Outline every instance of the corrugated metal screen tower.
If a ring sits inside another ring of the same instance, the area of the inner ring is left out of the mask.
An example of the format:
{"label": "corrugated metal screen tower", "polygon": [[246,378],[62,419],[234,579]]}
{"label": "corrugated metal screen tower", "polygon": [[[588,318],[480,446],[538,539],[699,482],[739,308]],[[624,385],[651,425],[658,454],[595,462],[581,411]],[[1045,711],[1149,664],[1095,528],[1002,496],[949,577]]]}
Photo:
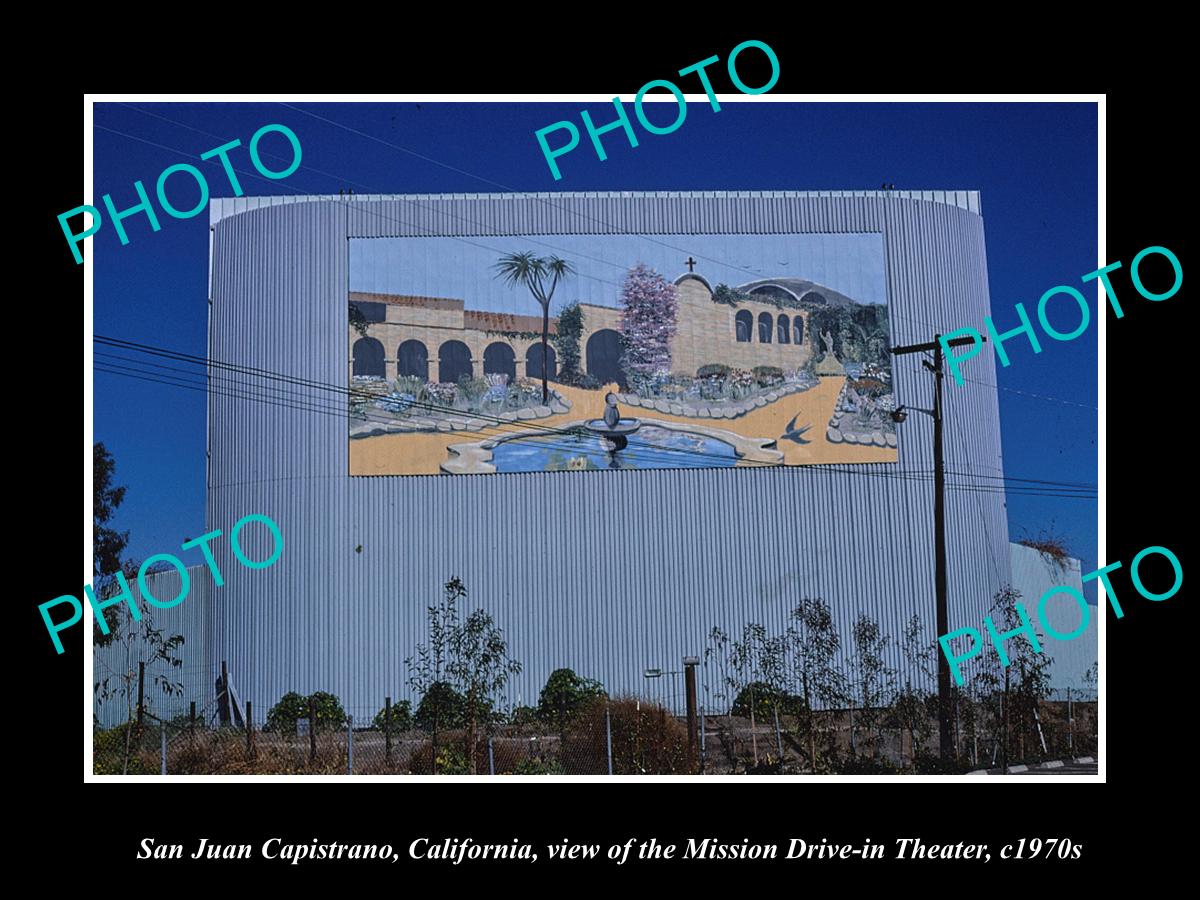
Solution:
{"label": "corrugated metal screen tower", "polygon": [[[647,693],[644,668],[678,669],[681,657],[699,654],[713,625],[734,632],[751,620],[782,631],[790,609],[805,595],[828,600],[844,637],[861,609],[897,638],[914,612],[933,626],[932,501],[929,420],[913,416],[899,428],[899,464],[741,469],[666,470],[427,477],[349,477],[346,418],[214,395],[210,396],[207,527],[226,529],[246,513],[265,513],[279,523],[286,541],[282,562],[264,571],[247,571],[218,546],[225,586],[213,592],[212,655],[229,660],[243,696],[265,710],[286,691],[330,690],[354,706],[382,706],[383,696],[406,697],[404,659],[425,635],[425,608],[454,574],[506,632],[512,654],[526,665],[509,698],[531,705],[552,669],[565,666],[602,681],[611,693]],[[881,233],[892,343],[914,343],[980,321],[990,312],[983,225],[975,192],[733,192],[240,198],[212,203],[210,357],[332,385],[345,385],[349,238],[449,235]],[[950,628],[978,625],[1010,569],[1003,493],[950,492],[947,498]],[[973,361],[975,382],[947,388],[946,460],[950,470],[997,475],[1002,471],[994,365],[990,352]],[[895,384],[899,402],[925,406],[931,392],[927,374],[912,359],[896,361]],[[651,684],[682,712],[682,685]],[[346,401],[328,393],[320,402],[334,408]],[[889,664],[906,667],[896,646]]]}

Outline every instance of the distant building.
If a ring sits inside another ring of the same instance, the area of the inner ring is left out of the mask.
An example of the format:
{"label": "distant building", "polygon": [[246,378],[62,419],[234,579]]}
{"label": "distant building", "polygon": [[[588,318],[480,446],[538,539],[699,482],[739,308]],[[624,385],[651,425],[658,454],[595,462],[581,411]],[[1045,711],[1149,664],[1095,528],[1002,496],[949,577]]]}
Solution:
{"label": "distant building", "polygon": [[[462,377],[507,373],[510,379],[542,377],[541,317],[469,310],[462,299],[351,292],[348,299],[367,318],[367,337],[351,330],[350,375],[392,378],[411,376],[437,382],[456,382]],[[825,304],[825,295],[837,293],[804,281],[807,291],[790,291],[785,280],[752,283],[737,289],[750,297],[734,306],[713,302],[714,290],[699,274],[685,273],[675,279],[679,307],[672,346],[672,370],[693,376],[703,365],[720,364],[748,370],[765,364],[793,370],[802,367],[813,355],[812,336],[807,326],[808,311],[778,303],[781,296],[796,303]],[[583,370],[603,382],[625,381],[620,366],[620,309],[582,302],[584,328],[581,344]],[[552,344],[547,347],[547,375],[552,380],[557,374],[557,354]],[[549,334],[557,334],[557,318],[551,316]]]}

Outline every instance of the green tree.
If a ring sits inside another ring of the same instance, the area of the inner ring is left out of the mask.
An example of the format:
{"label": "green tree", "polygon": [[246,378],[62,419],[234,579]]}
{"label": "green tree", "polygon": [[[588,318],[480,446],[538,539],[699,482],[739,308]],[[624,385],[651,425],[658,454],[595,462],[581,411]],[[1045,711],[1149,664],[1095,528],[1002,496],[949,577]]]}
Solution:
{"label": "green tree", "polygon": [[439,728],[455,728],[462,725],[466,717],[466,700],[449,682],[439,681],[432,684],[422,697],[414,716],[414,724],[422,730],[434,732]]}
{"label": "green tree", "polygon": [[327,731],[338,730],[346,724],[346,714],[338,697],[328,692],[318,691],[308,696],[293,692],[286,693],[269,711],[265,726],[266,731],[282,734],[296,734],[298,719],[310,719],[310,703],[316,718],[308,726],[315,731]]}
{"label": "green tree", "polygon": [[748,704],[751,723],[751,737],[754,766],[759,764],[756,730],[757,726],[755,687],[763,684],[775,700],[772,706],[773,711],[778,712],[777,702],[786,684],[785,664],[786,652],[786,638],[769,635],[763,624],[747,623],[739,638],[733,638],[715,626],[709,634],[710,645],[705,652],[705,664],[714,659],[718,661],[718,669],[730,696],[736,699],[743,689],[748,690],[742,705]]}
{"label": "green tree", "polygon": [[[393,703],[390,709],[391,729],[392,733],[400,733],[411,730],[413,726],[411,703],[407,700],[402,700],[397,703]],[[386,707],[379,710],[373,721],[374,727],[381,731],[385,730],[388,720],[388,711]]]}
{"label": "green tree", "polygon": [[[1026,744],[1040,744],[1042,739],[1039,708],[1050,693],[1049,682],[1053,658],[1044,652],[1044,646],[1040,641],[1036,650],[1027,632],[1012,637],[1003,644],[1010,664],[1003,666],[997,653],[990,648],[977,658],[973,679],[984,695],[994,721],[1000,724],[1006,765],[1010,751],[1015,751],[1016,757],[1023,760],[1029,756]],[[1025,625],[1016,609],[1022,594],[1010,585],[1005,585],[995,595],[990,614],[998,632],[1002,633],[1020,628]]]}
{"label": "green tree", "polygon": [[[417,713],[420,718],[422,708],[426,706],[426,695],[430,693],[431,689],[445,681],[452,637],[458,626],[457,602],[467,593],[462,581],[455,576],[445,583],[442,600],[434,605],[427,607],[428,631],[428,642],[417,645],[413,656],[406,658],[405,664],[409,673],[408,684],[413,690],[422,695],[422,703]],[[438,732],[442,716],[441,704],[436,694],[428,711],[431,722],[432,759],[436,761],[438,753]]]}
{"label": "green tree", "polygon": [[552,725],[561,736],[565,734],[568,726],[584,708],[597,698],[606,696],[601,682],[579,676],[570,668],[561,668],[553,671],[539,694],[538,714],[542,721]]}
{"label": "green tree", "polygon": [[542,383],[543,403],[548,403],[548,356],[547,349],[549,329],[549,314],[550,304],[557,284],[574,272],[570,264],[557,256],[539,258],[529,251],[504,255],[494,266],[498,278],[510,285],[524,285],[542,308]]}
{"label": "green tree", "polygon": [[883,712],[893,693],[896,672],[885,663],[886,648],[892,639],[883,635],[877,621],[861,612],[852,630],[856,678],[855,693],[860,707],[860,720],[866,730],[873,733],[872,756],[877,755],[884,722]]}
{"label": "green tree", "polygon": [[584,328],[584,314],[580,304],[576,302],[563,308],[559,313],[557,331],[554,342],[558,355],[559,381],[573,385],[581,376],[580,364],[581,360],[580,344]]}
{"label": "green tree", "polygon": [[[152,687],[158,687],[165,696],[182,695],[183,688],[174,671],[183,665],[179,650],[185,638],[156,627],[149,609],[135,612],[125,602],[103,609],[102,617],[107,630],[101,628],[99,619],[93,618],[94,647],[111,647],[118,642],[121,651],[94,655],[96,681],[94,687],[97,704],[101,706],[115,700],[124,700],[126,708],[123,772],[128,770],[132,739],[140,736],[131,725],[137,712],[135,700],[140,663],[144,663]],[[92,589],[98,599],[106,600],[126,590],[126,584],[136,579],[139,567],[135,561],[123,557],[129,543],[129,532],[113,529],[112,522],[126,495],[127,487],[115,483],[116,460],[101,441],[93,445],[93,549],[94,565]]]}
{"label": "green tree", "polygon": [[[126,495],[127,488],[115,484],[116,461],[102,442],[95,442],[93,449],[93,590],[97,598],[108,599],[122,588],[116,575],[121,572],[127,580],[137,577],[137,563],[123,559],[129,540],[129,531],[117,531],[111,524]],[[100,627],[97,621],[93,621],[94,644],[103,647],[115,640],[120,622],[120,607],[115,606],[104,609],[103,616],[109,628],[107,635]]]}
{"label": "green tree", "polygon": [[451,633],[450,644],[451,657],[447,670],[465,699],[467,720],[469,725],[468,752],[471,774],[476,774],[476,754],[478,722],[482,719],[490,719],[493,697],[503,691],[510,677],[520,674],[523,665],[508,656],[508,646],[501,629],[496,626],[491,616],[483,609],[476,609]]}
{"label": "green tree", "polygon": [[[927,742],[932,731],[931,717],[936,717],[938,712],[938,696],[926,687],[936,683],[936,675],[938,644],[928,640],[919,616],[913,615],[905,625],[901,648],[907,663],[904,685],[896,693],[892,703],[891,720],[894,725],[909,732],[914,760],[928,751]],[[915,670],[922,678],[921,684],[913,685],[912,674]]]}
{"label": "green tree", "polygon": [[[841,647],[841,639],[828,604],[821,598],[803,598],[791,612],[787,635],[792,651],[793,680],[799,682],[804,712],[804,724],[809,746],[810,766],[815,773],[818,764],[817,747],[818,726],[815,711],[817,704],[827,710],[844,708],[848,703],[851,688],[835,662]],[[836,748],[830,746],[831,756]]]}

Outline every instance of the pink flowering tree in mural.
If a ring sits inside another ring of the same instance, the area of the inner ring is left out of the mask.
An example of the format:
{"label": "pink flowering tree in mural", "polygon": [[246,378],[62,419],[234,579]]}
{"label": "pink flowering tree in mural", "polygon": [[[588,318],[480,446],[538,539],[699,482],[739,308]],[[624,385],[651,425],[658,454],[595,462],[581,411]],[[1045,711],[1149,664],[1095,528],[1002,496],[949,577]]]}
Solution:
{"label": "pink flowering tree in mural", "polygon": [[620,324],[623,352],[623,367],[635,391],[651,384],[655,378],[669,374],[671,365],[670,342],[675,333],[678,303],[675,287],[662,276],[642,263],[638,263],[626,275],[621,294],[622,309]]}

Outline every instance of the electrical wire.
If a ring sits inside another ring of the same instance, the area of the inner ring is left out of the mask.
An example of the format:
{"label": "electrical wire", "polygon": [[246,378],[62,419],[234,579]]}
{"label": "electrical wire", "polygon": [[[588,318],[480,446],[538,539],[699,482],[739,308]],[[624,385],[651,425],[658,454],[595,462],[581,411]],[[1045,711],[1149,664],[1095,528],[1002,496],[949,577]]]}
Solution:
{"label": "electrical wire", "polygon": [[[130,358],[98,351],[103,358],[96,368],[101,371],[223,396],[260,402],[275,406],[352,418],[354,414],[348,410],[319,403],[316,399],[295,400],[296,392],[264,385],[243,385],[235,379],[142,361],[135,362],[175,372],[212,378],[224,382],[215,388],[174,375],[152,373],[118,364],[135,361]],[[373,395],[331,384],[282,374],[259,368],[211,360],[155,346],[98,335],[94,338],[99,344],[171,359],[251,377],[277,380],[331,392],[342,398],[360,398]],[[1007,488],[1003,485],[948,481],[948,489],[1000,494],[1008,493],[1084,498],[1088,487],[1054,483],[1044,479],[1027,479],[1031,484]],[[577,435],[570,429],[556,428],[527,421],[514,421],[472,413],[432,403],[414,402],[414,406],[432,411],[449,413],[465,419],[490,419],[495,423],[487,427],[502,435],[536,432],[546,435]],[[890,472],[847,469],[848,465],[867,466],[892,464],[829,464],[799,467],[809,471],[923,481],[932,480],[929,471],[907,470]],[[714,455],[685,448],[655,448],[686,455],[695,459],[715,459]],[[740,460],[739,465],[778,468],[776,464]],[[548,448],[578,453],[579,446],[558,444]],[[394,423],[395,419],[371,416],[369,410],[364,417],[369,421]],[[645,453],[634,448],[631,461]],[[255,390],[292,396],[270,396]],[[955,472],[956,476],[970,478],[971,474]],[[485,428],[465,433],[484,434]]]}

